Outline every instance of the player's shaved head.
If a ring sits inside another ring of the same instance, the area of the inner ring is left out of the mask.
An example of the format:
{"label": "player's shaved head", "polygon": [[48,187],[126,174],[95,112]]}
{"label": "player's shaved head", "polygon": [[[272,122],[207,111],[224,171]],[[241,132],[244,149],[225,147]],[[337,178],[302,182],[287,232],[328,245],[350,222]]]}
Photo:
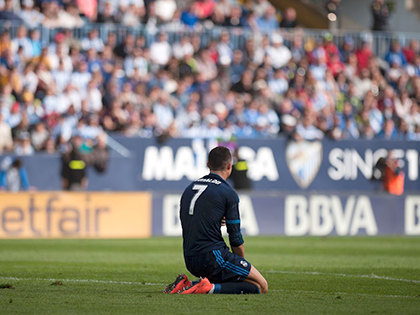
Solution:
{"label": "player's shaved head", "polygon": [[221,171],[225,170],[228,164],[232,162],[232,157],[229,149],[225,147],[221,146],[220,146],[211,150],[208,156],[208,167],[213,171]]}

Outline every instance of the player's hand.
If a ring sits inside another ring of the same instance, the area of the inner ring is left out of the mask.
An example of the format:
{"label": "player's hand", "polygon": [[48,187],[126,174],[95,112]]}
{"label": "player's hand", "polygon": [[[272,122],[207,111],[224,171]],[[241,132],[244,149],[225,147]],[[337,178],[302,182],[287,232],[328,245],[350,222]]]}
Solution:
{"label": "player's hand", "polygon": [[226,226],[226,217],[223,217],[221,221],[221,226]]}

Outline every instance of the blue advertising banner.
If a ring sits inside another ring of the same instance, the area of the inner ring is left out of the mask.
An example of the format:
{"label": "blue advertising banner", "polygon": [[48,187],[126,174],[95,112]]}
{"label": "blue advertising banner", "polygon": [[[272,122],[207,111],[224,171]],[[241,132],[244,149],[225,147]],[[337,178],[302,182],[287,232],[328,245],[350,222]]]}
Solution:
{"label": "blue advertising banner", "polygon": [[[227,143],[233,147],[238,147],[240,157],[247,161],[249,167],[248,176],[252,181],[255,190],[285,190],[290,191],[313,190],[353,190],[374,191],[380,189],[380,183],[371,180],[373,169],[379,158],[387,156],[390,150],[393,157],[399,160],[400,165],[405,174],[405,191],[420,191],[419,170],[419,155],[420,143],[404,141],[366,141],[362,140],[348,141],[336,141],[296,142],[283,139],[268,140],[254,139],[240,139],[235,143]],[[135,154],[137,169],[137,189],[167,190],[180,190],[190,182],[202,176],[208,172],[206,165],[207,152],[219,143],[215,140],[189,139],[172,139],[163,144],[159,144],[153,139],[138,139],[119,137],[114,138]]]}
{"label": "blue advertising banner", "polygon": [[[268,194],[240,195],[241,228],[244,234],[254,236],[258,235],[315,236],[322,236],[335,235],[342,236],[365,235],[420,235],[420,196],[411,195],[399,196],[394,196],[378,194],[329,195],[325,194],[299,194],[276,196]],[[181,224],[179,218],[179,194],[155,194],[153,198],[153,212],[152,235],[181,236]],[[225,228],[221,229],[226,233]]]}
{"label": "blue advertising banner", "polygon": [[[397,159],[405,175],[405,192],[420,193],[419,168],[419,156],[420,142],[396,141],[336,141],[296,142],[279,139],[241,139],[227,145],[238,148],[240,157],[248,163],[248,175],[255,191],[362,191],[379,191],[382,183],[371,180],[374,167],[379,158],[387,156],[389,151]],[[191,139],[171,139],[161,145],[156,139],[129,138],[122,136],[112,137],[128,150],[129,155],[122,157],[115,153],[111,156],[108,169],[104,174],[89,170],[88,174],[89,184],[88,189],[92,191],[106,190],[127,191],[149,190],[158,191],[181,191],[189,182],[209,173],[206,165],[208,152],[220,143],[215,140]],[[23,158],[31,184],[39,190],[61,190],[60,173],[61,164],[59,155],[38,155]],[[0,163],[4,159],[0,155]]]}

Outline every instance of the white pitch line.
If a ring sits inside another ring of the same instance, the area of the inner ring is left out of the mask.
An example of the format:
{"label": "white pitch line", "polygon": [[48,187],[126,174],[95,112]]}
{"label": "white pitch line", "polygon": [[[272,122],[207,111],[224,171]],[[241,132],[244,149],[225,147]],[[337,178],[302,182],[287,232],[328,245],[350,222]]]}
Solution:
{"label": "white pitch line", "polygon": [[420,283],[420,280],[416,280],[399,278],[395,278],[382,276],[372,275],[356,275],[337,273],[326,273],[314,271],[315,272],[303,271],[285,271],[270,270],[265,272],[267,273],[280,274],[301,274],[312,275],[331,276],[348,277],[359,278],[378,279],[383,280],[396,281],[403,282],[416,283]]}
{"label": "white pitch line", "polygon": [[[353,295],[370,297],[389,298],[415,298],[414,296],[394,295],[384,295],[368,294],[358,293],[336,292],[310,291],[303,290],[283,289],[270,289],[270,291],[277,292],[291,292],[309,294],[317,294],[340,295]],[[118,281],[105,280],[85,279],[63,279],[60,281],[67,282],[97,283],[110,284],[123,284],[136,285],[157,286],[155,285],[163,286],[163,283],[144,283],[140,282]],[[1,277],[0,275],[0,279],[8,280],[21,281],[57,281],[57,279],[51,278],[30,278],[8,277]],[[299,272],[301,274],[310,274],[323,275],[322,273],[316,272]],[[270,271],[267,273],[293,273],[286,271]],[[297,272],[293,272],[294,274],[299,273]],[[341,276],[344,274],[337,274]]]}
{"label": "white pitch line", "polygon": [[339,295],[353,295],[369,297],[373,297],[392,298],[418,298],[414,296],[396,295],[386,295],[370,294],[358,293],[338,292],[334,292],[314,291],[299,290],[287,289],[271,289],[268,291],[283,292],[293,292],[311,294],[318,294]]}
{"label": "white pitch line", "polygon": [[59,280],[65,282],[78,282],[93,283],[114,284],[119,284],[140,285],[146,285],[150,286],[157,285],[164,285],[166,284],[158,283],[144,283],[140,282],[118,281],[102,280],[88,279],[66,279],[54,278],[56,279],[50,278],[28,278],[8,277],[0,277],[0,279],[10,280],[21,281],[57,281]]}

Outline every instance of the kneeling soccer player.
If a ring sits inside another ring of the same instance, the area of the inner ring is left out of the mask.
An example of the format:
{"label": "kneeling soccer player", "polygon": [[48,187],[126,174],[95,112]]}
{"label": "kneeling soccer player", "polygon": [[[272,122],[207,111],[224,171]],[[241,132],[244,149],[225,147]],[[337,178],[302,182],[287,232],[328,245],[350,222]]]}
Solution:
{"label": "kneeling soccer player", "polygon": [[[183,232],[183,245],[184,257],[187,269],[195,276],[200,277],[199,281],[191,282],[185,274],[178,275],[174,282],[168,285],[164,291],[166,293],[197,294],[253,294],[266,293],[268,289],[268,283],[255,267],[245,260],[244,246],[240,228],[240,219],[238,207],[239,199],[237,193],[230,187],[226,181],[232,170],[232,156],[228,149],[220,146],[213,149],[209,154],[207,164],[211,173],[191,183],[185,190],[181,198],[180,209],[180,216]],[[226,223],[232,252],[228,248],[222,237],[221,228]]]}

